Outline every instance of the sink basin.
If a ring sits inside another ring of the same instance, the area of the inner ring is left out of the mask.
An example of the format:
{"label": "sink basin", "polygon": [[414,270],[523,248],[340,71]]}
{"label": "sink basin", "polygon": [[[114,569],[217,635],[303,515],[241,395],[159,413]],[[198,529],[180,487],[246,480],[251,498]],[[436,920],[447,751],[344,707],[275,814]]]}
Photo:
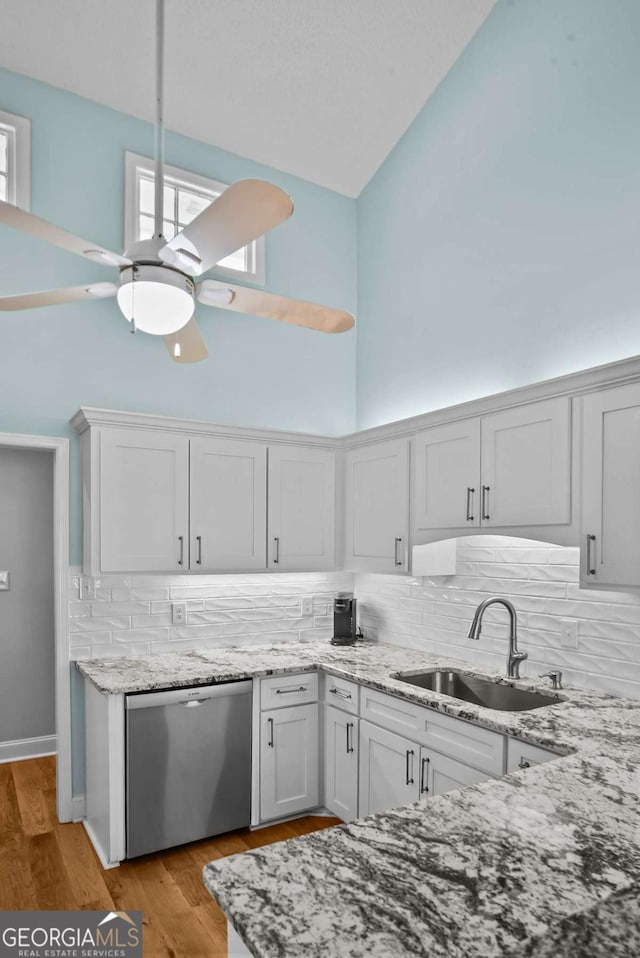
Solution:
{"label": "sink basin", "polygon": [[462,672],[440,670],[415,674],[407,673],[399,673],[394,677],[409,684],[436,692],[483,707],[504,711],[519,711],[530,710],[558,703],[561,699],[557,696],[516,688],[489,680],[470,676]]}

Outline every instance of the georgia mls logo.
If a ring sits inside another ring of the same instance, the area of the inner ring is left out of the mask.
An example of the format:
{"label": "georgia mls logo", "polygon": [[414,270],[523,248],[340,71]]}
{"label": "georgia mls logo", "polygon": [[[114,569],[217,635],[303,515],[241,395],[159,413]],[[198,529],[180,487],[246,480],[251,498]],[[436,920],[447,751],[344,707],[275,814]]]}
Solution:
{"label": "georgia mls logo", "polygon": [[36,911],[0,912],[0,958],[142,958],[142,913],[138,911],[111,911],[107,913],[91,911],[44,912]]}

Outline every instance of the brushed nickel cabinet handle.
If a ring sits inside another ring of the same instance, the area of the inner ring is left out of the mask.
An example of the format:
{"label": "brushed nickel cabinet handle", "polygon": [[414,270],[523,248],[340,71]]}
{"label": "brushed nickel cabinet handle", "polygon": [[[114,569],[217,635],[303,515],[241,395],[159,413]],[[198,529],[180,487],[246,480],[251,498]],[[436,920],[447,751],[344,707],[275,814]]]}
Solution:
{"label": "brushed nickel cabinet handle", "polygon": [[335,687],[329,689],[330,694],[334,694],[345,700],[350,700],[352,697],[351,693],[348,693],[342,690]]}
{"label": "brushed nickel cabinet handle", "polygon": [[[414,750],[406,750],[406,785],[414,784],[413,773],[413,762]],[[411,772],[409,767],[411,763]]]}
{"label": "brushed nickel cabinet handle", "polygon": [[184,536],[179,536],[178,539],[180,548],[180,552],[178,561],[178,565],[182,566],[184,559]]}
{"label": "brushed nickel cabinet handle", "polygon": [[490,486],[486,485],[482,485],[482,519],[486,520],[490,519],[490,515],[487,508],[488,498],[488,494],[490,490]]}
{"label": "brushed nickel cabinet handle", "polygon": [[275,690],[277,694],[284,694],[299,693],[306,692],[309,687],[301,686],[293,688],[285,688],[281,689],[279,688]]}
{"label": "brushed nickel cabinet handle", "polygon": [[466,521],[473,521],[474,517],[472,513],[472,508],[473,496],[475,492],[475,488],[471,487],[467,487],[466,502]]}
{"label": "brushed nickel cabinet handle", "polygon": [[420,794],[429,793],[429,788],[427,783],[429,779],[425,780],[425,775],[427,768],[430,763],[430,759],[428,757],[424,757],[421,762],[420,790]]}
{"label": "brushed nickel cabinet handle", "polygon": [[348,722],[350,723],[346,723],[346,750],[347,754],[353,753],[354,749],[350,741],[350,729],[353,729],[354,723]]}
{"label": "brushed nickel cabinet handle", "polygon": [[275,564],[279,564],[279,545],[280,541],[279,537],[274,537],[274,554],[273,561]]}
{"label": "brushed nickel cabinet handle", "polygon": [[274,720],[271,718],[268,719],[269,731],[269,739],[267,743],[267,747],[274,748]]}
{"label": "brushed nickel cabinet handle", "polygon": [[202,537],[197,535],[196,539],[198,546],[198,556],[195,562],[199,565],[203,564],[202,563]]}
{"label": "brushed nickel cabinet handle", "polygon": [[587,543],[586,566],[586,571],[587,575],[596,575],[596,569],[593,563],[592,556],[592,544],[595,544],[596,540],[596,536],[592,534],[587,534],[586,537]]}
{"label": "brushed nickel cabinet handle", "polygon": [[395,537],[394,554],[394,562],[395,566],[402,566],[403,562],[402,559],[398,559],[398,546],[402,541],[402,537]]}

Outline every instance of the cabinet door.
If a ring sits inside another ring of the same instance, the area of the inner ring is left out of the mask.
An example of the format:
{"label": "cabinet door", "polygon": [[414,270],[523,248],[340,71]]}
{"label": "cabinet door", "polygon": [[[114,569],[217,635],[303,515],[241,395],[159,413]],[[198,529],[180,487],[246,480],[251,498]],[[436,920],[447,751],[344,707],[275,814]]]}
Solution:
{"label": "cabinet door", "polygon": [[189,441],[179,435],[143,430],[106,430],[100,436],[100,568],[102,572],[188,572]]}
{"label": "cabinet door", "polygon": [[581,572],[583,582],[594,585],[640,586],[640,384],[631,384],[586,396],[583,401],[583,480]]}
{"label": "cabinet door", "polygon": [[324,710],[324,787],[325,791],[324,804],[327,809],[344,821],[356,819],[358,812],[358,721],[356,717],[332,707],[326,706]]}
{"label": "cabinet door", "polygon": [[335,568],[335,455],[332,451],[298,446],[283,446],[269,447],[269,498],[268,519],[269,541],[268,564],[275,571],[316,571]]}
{"label": "cabinet door", "polygon": [[190,489],[191,499],[190,522],[190,565],[192,571],[220,571],[266,569],[266,446],[258,442],[219,438],[191,440],[190,455]]}
{"label": "cabinet door", "polygon": [[423,431],[416,436],[414,476],[415,480],[414,503],[415,525],[417,530],[445,528],[466,528],[480,526],[480,419],[470,420],[448,424]]}
{"label": "cabinet door", "polygon": [[570,522],[571,431],[570,398],[559,398],[513,408],[482,419],[482,458],[481,467],[482,485],[481,508],[483,526],[504,527],[564,524]]}
{"label": "cabinet door", "polygon": [[408,546],[409,440],[395,440],[349,451],[346,458],[346,509],[345,566],[350,569],[378,572],[408,572]]}
{"label": "cabinet door", "polygon": [[507,749],[507,773],[524,769],[553,760],[559,755],[534,745],[509,737]]}
{"label": "cabinet door", "polygon": [[287,816],[316,807],[319,802],[318,749],[318,703],[262,712],[261,719],[260,754],[260,795],[261,817],[263,821]]}
{"label": "cabinet door", "polygon": [[360,725],[360,769],[359,812],[360,816],[384,811],[417,800],[419,796],[419,746],[405,738],[361,720]]}
{"label": "cabinet door", "polygon": [[420,793],[422,797],[440,795],[449,791],[487,780],[492,777],[486,773],[436,752],[422,748],[420,754]]}

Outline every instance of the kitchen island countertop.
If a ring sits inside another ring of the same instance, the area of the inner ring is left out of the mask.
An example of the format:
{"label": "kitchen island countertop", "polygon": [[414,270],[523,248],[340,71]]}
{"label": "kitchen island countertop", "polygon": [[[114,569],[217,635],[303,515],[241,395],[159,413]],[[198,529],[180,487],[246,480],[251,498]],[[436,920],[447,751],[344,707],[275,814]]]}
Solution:
{"label": "kitchen island countertop", "polygon": [[[205,883],[253,954],[262,958],[481,958],[528,956],[570,958],[640,954],[640,703],[584,690],[562,689],[557,704],[527,712],[497,712],[414,687],[392,676],[398,672],[452,667],[472,674],[497,675],[465,663],[399,647],[364,643],[343,649],[320,643],[286,643],[266,649],[246,648],[81,662],[78,669],[106,695],[320,668],[558,752],[558,757],[548,763],[313,834],[210,863],[205,869]],[[541,684],[502,679],[527,689]]]}

